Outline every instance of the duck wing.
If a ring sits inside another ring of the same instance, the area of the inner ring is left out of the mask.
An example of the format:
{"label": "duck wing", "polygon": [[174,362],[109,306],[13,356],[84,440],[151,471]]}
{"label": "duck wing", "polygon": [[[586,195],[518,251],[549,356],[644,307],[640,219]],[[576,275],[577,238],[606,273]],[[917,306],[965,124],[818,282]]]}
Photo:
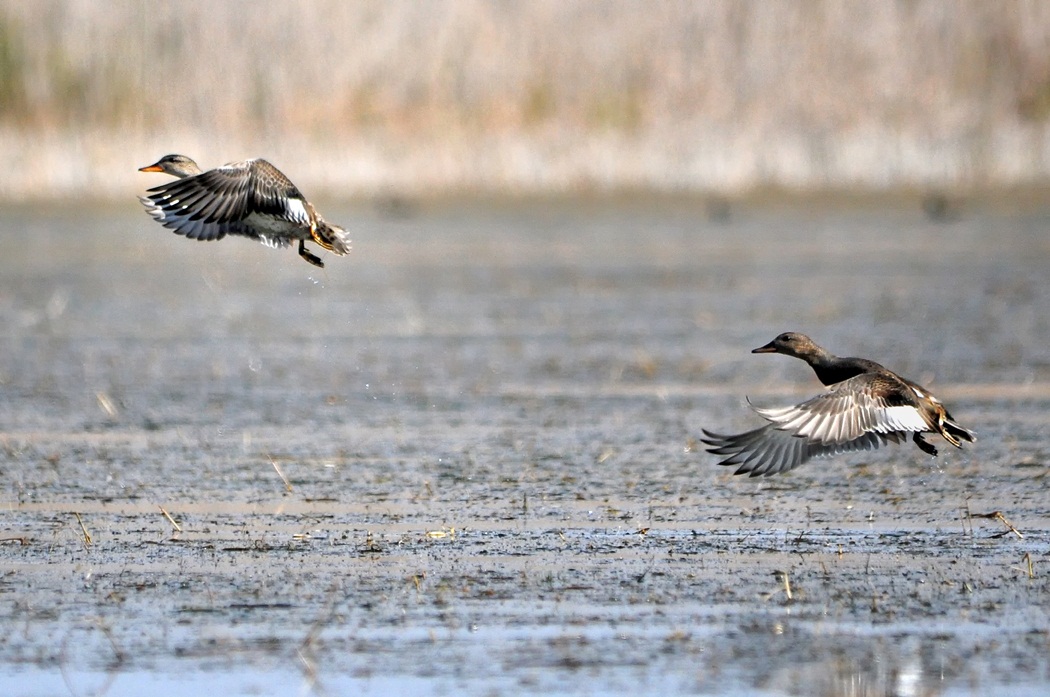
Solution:
{"label": "duck wing", "polygon": [[914,389],[895,376],[888,373],[865,373],[835,384],[827,391],[813,398],[794,406],[778,408],[751,408],[778,429],[800,438],[824,445],[848,443],[862,437],[866,433],[893,433],[906,434],[937,430],[919,407]]}
{"label": "duck wing", "polygon": [[708,452],[729,457],[718,463],[723,466],[739,466],[733,474],[748,474],[752,477],[773,475],[791,470],[814,458],[828,457],[845,452],[873,450],[886,443],[902,443],[903,437],[896,433],[867,433],[853,440],[836,444],[824,444],[813,442],[777,428],[772,424],[737,435],[724,435],[704,430],[703,442],[710,446]]}
{"label": "duck wing", "polygon": [[911,388],[893,375],[886,373],[865,373],[835,384],[826,392],[797,405],[779,408],[752,408],[770,423],[764,427],[736,435],[723,435],[705,431],[705,442],[713,454],[729,456],[720,465],[739,465],[736,474],[748,473],[752,476],[767,476],[790,470],[813,458],[832,456],[840,453],[875,449],[888,442],[902,443],[908,434],[935,430],[916,406]]}
{"label": "duck wing", "polygon": [[310,226],[311,217],[301,194],[286,176],[265,160],[255,159],[225,165],[194,176],[186,177],[151,188],[140,200],[154,219],[178,234],[197,240],[218,240],[229,234],[246,236],[276,247],[287,247],[291,240],[273,236],[271,230],[261,229],[255,224],[259,215],[286,222],[290,226]]}

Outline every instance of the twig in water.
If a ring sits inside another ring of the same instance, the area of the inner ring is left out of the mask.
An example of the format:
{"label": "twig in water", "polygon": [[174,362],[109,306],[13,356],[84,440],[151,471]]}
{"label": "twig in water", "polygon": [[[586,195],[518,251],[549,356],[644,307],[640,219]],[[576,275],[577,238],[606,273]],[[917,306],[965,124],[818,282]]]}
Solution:
{"label": "twig in water", "polygon": [[273,467],[283,483],[287,492],[292,492],[293,489],[292,486],[282,471],[277,463],[272,456],[268,456]]}
{"label": "twig in water", "polygon": [[1016,567],[1011,567],[1011,569],[1024,572],[1026,571],[1029,579],[1034,579],[1034,567],[1033,562],[1030,553],[1026,553],[1021,559],[1027,563],[1027,570]]}
{"label": "twig in water", "polygon": [[1000,511],[995,511],[986,514],[974,513],[969,514],[971,518],[980,518],[1000,520],[1008,529],[1020,539],[1024,539],[1024,535],[1012,524],[1010,523]]}
{"label": "twig in water", "polygon": [[305,655],[303,649],[299,648],[296,652],[302,667],[303,674],[311,691],[317,686],[318,675],[316,667],[313,661]]}
{"label": "twig in water", "polygon": [[102,410],[111,418],[115,418],[117,415],[117,410],[111,398],[104,392],[99,391],[96,395],[97,402]]}
{"label": "twig in water", "polygon": [[999,520],[1012,532],[1020,539],[1024,539],[1023,534],[1019,531],[1004,517],[1002,513],[997,511],[995,517]]}
{"label": "twig in water", "polygon": [[455,540],[456,535],[456,531],[454,527],[443,527],[442,529],[438,530],[425,531],[425,537],[432,539],[442,539],[447,537],[452,540]]}
{"label": "twig in water", "polygon": [[163,506],[159,506],[160,510],[170,523],[177,532],[181,532],[182,530],[181,526],[177,523]]}
{"label": "twig in water", "polygon": [[311,692],[320,695],[326,694],[319,677],[314,652],[314,648],[323,630],[330,625],[335,614],[339,587],[338,583],[334,583],[329,590],[323,610],[312,624],[300,645],[296,648],[296,653],[301,665],[303,675]]}
{"label": "twig in water", "polygon": [[93,543],[92,538],[80,516],[79,512],[73,512],[81,528],[84,538],[84,542],[86,546],[91,546]]}
{"label": "twig in water", "polygon": [[[964,510],[965,514],[962,520],[963,534],[967,534],[973,539],[973,531],[972,518],[969,503],[969,499],[967,498]],[[969,530],[967,530],[967,522],[969,522]]]}
{"label": "twig in water", "polygon": [[788,601],[793,600],[791,585],[788,573],[784,571],[775,571],[774,575],[777,580],[782,582],[785,595]]}

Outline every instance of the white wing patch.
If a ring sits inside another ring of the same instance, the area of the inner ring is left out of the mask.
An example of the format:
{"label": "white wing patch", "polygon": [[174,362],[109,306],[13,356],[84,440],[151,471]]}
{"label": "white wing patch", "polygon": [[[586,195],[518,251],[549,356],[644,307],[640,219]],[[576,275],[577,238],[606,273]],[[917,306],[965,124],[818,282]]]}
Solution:
{"label": "white wing patch", "polygon": [[290,198],[286,200],[285,211],[287,217],[299,224],[306,226],[310,226],[310,219],[305,207],[300,199]]}
{"label": "white wing patch", "polygon": [[795,406],[772,408],[752,408],[779,430],[815,443],[826,445],[849,443],[872,432],[882,434],[931,431],[931,427],[917,408],[908,405],[888,406],[881,397],[877,397],[847,381],[843,387],[832,390]]}
{"label": "white wing patch", "polygon": [[258,240],[264,245],[276,249],[281,249],[290,246],[291,240],[286,237],[274,237],[263,234],[259,234]]}
{"label": "white wing patch", "polygon": [[916,408],[908,406],[885,407],[876,414],[876,422],[873,429],[882,433],[894,431],[924,432],[931,429]]}

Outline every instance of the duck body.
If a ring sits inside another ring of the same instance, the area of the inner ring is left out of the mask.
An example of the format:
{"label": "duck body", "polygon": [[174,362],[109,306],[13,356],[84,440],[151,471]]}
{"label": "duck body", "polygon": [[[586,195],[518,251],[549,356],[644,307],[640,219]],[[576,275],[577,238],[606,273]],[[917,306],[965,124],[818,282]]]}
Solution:
{"label": "duck body", "polygon": [[839,453],[875,449],[886,443],[902,443],[908,436],[926,453],[936,456],[937,449],[922,438],[924,433],[939,434],[955,447],[977,440],[974,434],[956,423],[941,401],[923,387],[868,359],[835,357],[803,334],[786,331],[764,346],[754,349],[752,353],[781,353],[805,360],[829,391],[795,406],[776,408],[752,408],[770,423],[763,427],[737,435],[723,435],[706,431],[703,440],[713,454],[729,456],[718,464],[739,466],[735,474],[767,476],[791,470],[812,458],[832,456]]}
{"label": "duck body", "polygon": [[163,172],[177,179],[150,189],[140,200],[150,215],[164,226],[187,238],[206,241],[221,239],[227,235],[245,236],[275,248],[289,247],[294,241],[299,241],[299,255],[320,268],[325,264],[305,248],[305,241],[312,241],[340,256],[350,252],[350,241],[344,228],[327,223],[284,174],[266,160],[254,159],[228,164],[204,172],[187,156],[173,154],[139,170],[145,172]]}

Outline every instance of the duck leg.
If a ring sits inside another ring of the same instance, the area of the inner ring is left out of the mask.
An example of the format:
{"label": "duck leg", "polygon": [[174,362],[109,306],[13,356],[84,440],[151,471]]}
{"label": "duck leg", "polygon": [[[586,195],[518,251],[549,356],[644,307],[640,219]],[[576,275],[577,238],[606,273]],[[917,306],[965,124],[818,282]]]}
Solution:
{"label": "duck leg", "polygon": [[913,433],[913,440],[918,447],[929,455],[936,457],[937,455],[937,448],[924,440],[921,433]]}
{"label": "duck leg", "polygon": [[300,240],[298,253],[306,261],[320,268],[324,268],[324,263],[320,258],[308,251],[305,245],[305,240]]}

